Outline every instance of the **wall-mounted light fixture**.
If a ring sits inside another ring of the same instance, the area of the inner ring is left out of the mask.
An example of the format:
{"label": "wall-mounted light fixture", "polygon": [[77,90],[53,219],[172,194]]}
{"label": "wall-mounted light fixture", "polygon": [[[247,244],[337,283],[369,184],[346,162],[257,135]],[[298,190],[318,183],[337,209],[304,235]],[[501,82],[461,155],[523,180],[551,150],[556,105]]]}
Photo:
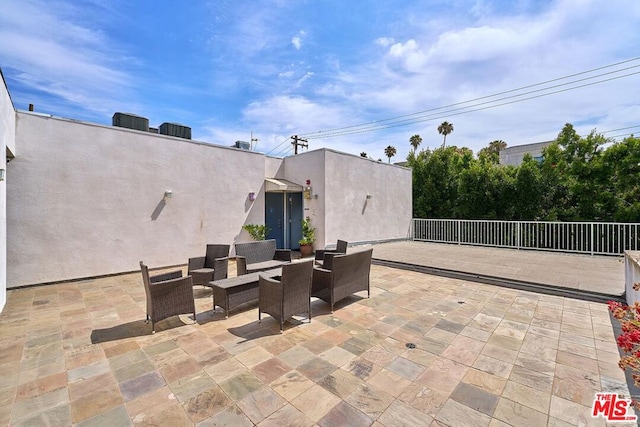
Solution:
{"label": "wall-mounted light fixture", "polygon": [[371,194],[367,194],[366,197],[366,199],[372,199],[372,195]]}
{"label": "wall-mounted light fixture", "polygon": [[255,202],[256,197],[256,193],[254,192],[249,192],[249,200],[253,202],[254,200]]}
{"label": "wall-mounted light fixture", "polygon": [[164,195],[164,200],[172,198],[172,194],[173,195],[171,190],[165,190]]}
{"label": "wall-mounted light fixture", "polygon": [[0,169],[0,181],[4,181],[5,179],[5,169]]}

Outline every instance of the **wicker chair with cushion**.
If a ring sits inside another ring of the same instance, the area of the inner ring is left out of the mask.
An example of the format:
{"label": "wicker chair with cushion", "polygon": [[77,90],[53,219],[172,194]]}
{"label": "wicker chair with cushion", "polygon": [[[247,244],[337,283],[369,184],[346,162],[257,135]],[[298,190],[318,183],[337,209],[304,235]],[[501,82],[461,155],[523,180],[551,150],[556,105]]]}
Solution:
{"label": "wicker chair with cushion", "polygon": [[239,243],[235,244],[236,259],[237,265],[237,276],[260,271],[276,268],[291,261],[291,249],[276,249],[276,240],[270,239],[271,240],[256,241],[245,243]]}
{"label": "wicker chair with cushion", "polygon": [[259,308],[258,315],[260,323],[262,313],[266,313],[279,320],[280,324],[280,332],[283,333],[283,328],[284,320],[290,318],[293,314],[307,313],[309,321],[311,321],[311,312],[310,297],[313,269],[313,261],[308,261],[291,263],[283,266],[281,279],[274,278],[268,278],[261,275],[259,279]]}
{"label": "wicker chair with cushion", "polygon": [[320,249],[316,250],[315,255],[315,261],[316,265],[322,265],[324,261],[324,257],[325,253],[341,253],[343,254],[347,252],[348,242],[343,240],[337,240],[336,249]]}
{"label": "wicker chair with cushion", "polygon": [[369,279],[372,254],[373,248],[365,250],[352,252],[345,254],[326,253],[323,266],[314,268],[312,287],[312,296],[317,297],[329,303],[331,307],[331,311],[333,314],[335,303],[356,292],[367,290],[367,297],[370,297],[370,283]]}
{"label": "wicker chair with cushion", "polygon": [[188,270],[187,274],[192,276],[194,285],[205,285],[214,280],[224,279],[228,277],[228,266],[230,245],[218,244],[208,244],[206,247],[206,256],[189,258],[188,263]]}
{"label": "wicker chair with cushion", "polygon": [[152,327],[152,333],[155,333],[155,323],[161,320],[180,314],[193,313],[194,324],[196,320],[196,315],[193,291],[192,276],[182,277],[182,271],[176,271],[153,276],[149,275],[148,267],[141,261],[140,264],[146,295],[147,303],[147,309],[146,322],[151,321]]}

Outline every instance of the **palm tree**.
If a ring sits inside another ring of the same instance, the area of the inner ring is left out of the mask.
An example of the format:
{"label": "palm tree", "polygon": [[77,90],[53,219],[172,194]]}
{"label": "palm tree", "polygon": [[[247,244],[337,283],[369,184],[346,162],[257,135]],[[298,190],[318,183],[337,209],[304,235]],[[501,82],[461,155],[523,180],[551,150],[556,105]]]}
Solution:
{"label": "palm tree", "polygon": [[360,155],[361,157],[366,158],[367,158],[367,153],[365,152],[361,152]]}
{"label": "palm tree", "polygon": [[384,151],[389,160],[388,162],[390,163],[390,161],[391,157],[395,156],[396,152],[396,148],[392,146],[387,146]]}
{"label": "palm tree", "polygon": [[414,152],[417,151],[418,146],[421,144],[422,140],[422,138],[417,134],[410,137],[410,144],[413,148]]}
{"label": "palm tree", "polygon": [[449,121],[443,121],[438,127],[438,132],[442,135],[444,135],[444,141],[442,147],[444,148],[446,145],[446,139],[447,135],[453,132],[454,128],[453,124],[448,122]]}

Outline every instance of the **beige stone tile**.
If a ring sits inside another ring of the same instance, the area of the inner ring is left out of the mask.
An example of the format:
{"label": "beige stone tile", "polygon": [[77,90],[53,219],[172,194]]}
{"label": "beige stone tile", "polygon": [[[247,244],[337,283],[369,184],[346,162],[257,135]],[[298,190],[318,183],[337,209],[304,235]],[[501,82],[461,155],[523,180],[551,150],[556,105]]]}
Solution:
{"label": "beige stone tile", "polygon": [[509,349],[504,347],[492,344],[487,344],[481,349],[481,354],[483,355],[509,363],[514,363],[518,355],[518,351]]}
{"label": "beige stone tile", "polygon": [[342,400],[319,385],[315,385],[310,388],[291,401],[291,404],[304,414],[311,420],[315,422],[321,419],[324,415]]}
{"label": "beige stone tile", "polygon": [[498,395],[502,394],[502,392],[507,381],[508,380],[474,368],[468,370],[462,380],[462,382],[475,386],[490,393]]}
{"label": "beige stone tile", "polygon": [[513,381],[508,381],[503,391],[502,396],[508,399],[521,404],[537,411],[547,414],[549,410],[550,400],[551,396],[550,393],[541,391]]}
{"label": "beige stone tile", "polygon": [[480,370],[499,377],[507,379],[509,376],[513,367],[511,363],[504,362],[500,360],[490,357],[482,355],[478,355],[472,367]]}
{"label": "beige stone tile", "polygon": [[288,401],[292,400],[303,392],[312,387],[315,383],[294,369],[279,377],[270,384],[273,390],[275,391]]}
{"label": "beige stone tile", "polygon": [[257,346],[237,355],[236,354],[236,359],[247,367],[252,368],[257,365],[273,357],[271,353],[259,346]]}
{"label": "beige stone tile", "polygon": [[378,425],[382,427],[425,426],[429,425],[433,419],[431,416],[420,411],[401,401],[397,400],[386,409],[378,419]]}
{"label": "beige stone tile", "polygon": [[[285,426],[308,427],[312,427],[315,423],[312,421],[304,414],[297,409],[292,404],[287,404],[272,414],[260,423],[260,427],[278,427]],[[219,425],[238,425],[236,424],[224,424]]]}
{"label": "beige stone tile", "polygon": [[448,395],[453,391],[469,369],[467,366],[445,358],[437,358],[434,362],[415,382],[430,389],[444,393]]}
{"label": "beige stone tile", "polygon": [[503,397],[501,397],[494,412],[494,418],[514,426],[542,426],[546,425],[548,417],[546,413],[543,413]]}
{"label": "beige stone tile", "polygon": [[588,357],[584,357],[576,354],[570,353],[563,351],[558,351],[557,357],[556,361],[558,365],[564,365],[574,367],[597,375],[599,371],[598,368],[597,360]]}
{"label": "beige stone tile", "polygon": [[408,386],[412,384],[412,381],[391,371],[383,369],[367,381],[378,388],[385,391],[394,397],[398,397]]}
{"label": "beige stone tile", "polygon": [[136,423],[140,422],[155,414],[160,412],[178,403],[177,399],[168,386],[165,386],[158,389],[154,390],[147,394],[140,396],[133,400],[126,402],[126,408],[133,422]]}
{"label": "beige stone tile", "polygon": [[485,414],[477,411],[452,399],[448,399],[435,417],[436,420],[443,423],[448,426],[455,426],[482,427],[488,426],[491,418]]}
{"label": "beige stone tile", "polygon": [[357,409],[368,415],[373,419],[375,419],[385,411],[394,400],[394,397],[372,384],[362,383],[348,396],[343,400]]}
{"label": "beige stone tile", "polygon": [[515,365],[512,370],[509,379],[517,383],[527,386],[545,393],[551,393],[554,377],[551,375],[539,372],[517,365]]}
{"label": "beige stone tile", "polygon": [[550,406],[549,416],[565,422],[574,426],[578,425],[583,426],[604,426],[605,424],[601,418],[592,418],[591,405],[585,406],[562,398],[558,396],[552,396]]}
{"label": "beige stone tile", "polygon": [[468,366],[472,365],[478,355],[485,345],[485,342],[460,335],[458,335],[441,355],[442,356],[463,364]]}

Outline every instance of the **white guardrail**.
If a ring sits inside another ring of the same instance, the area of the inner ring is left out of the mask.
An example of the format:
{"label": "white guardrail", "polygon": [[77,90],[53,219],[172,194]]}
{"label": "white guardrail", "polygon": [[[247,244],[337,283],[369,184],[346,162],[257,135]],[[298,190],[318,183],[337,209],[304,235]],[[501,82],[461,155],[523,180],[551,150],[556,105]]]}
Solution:
{"label": "white guardrail", "polygon": [[640,223],[561,222],[513,221],[437,219],[412,219],[412,240],[471,245],[579,253],[595,255],[623,255],[625,251],[640,251]]}

